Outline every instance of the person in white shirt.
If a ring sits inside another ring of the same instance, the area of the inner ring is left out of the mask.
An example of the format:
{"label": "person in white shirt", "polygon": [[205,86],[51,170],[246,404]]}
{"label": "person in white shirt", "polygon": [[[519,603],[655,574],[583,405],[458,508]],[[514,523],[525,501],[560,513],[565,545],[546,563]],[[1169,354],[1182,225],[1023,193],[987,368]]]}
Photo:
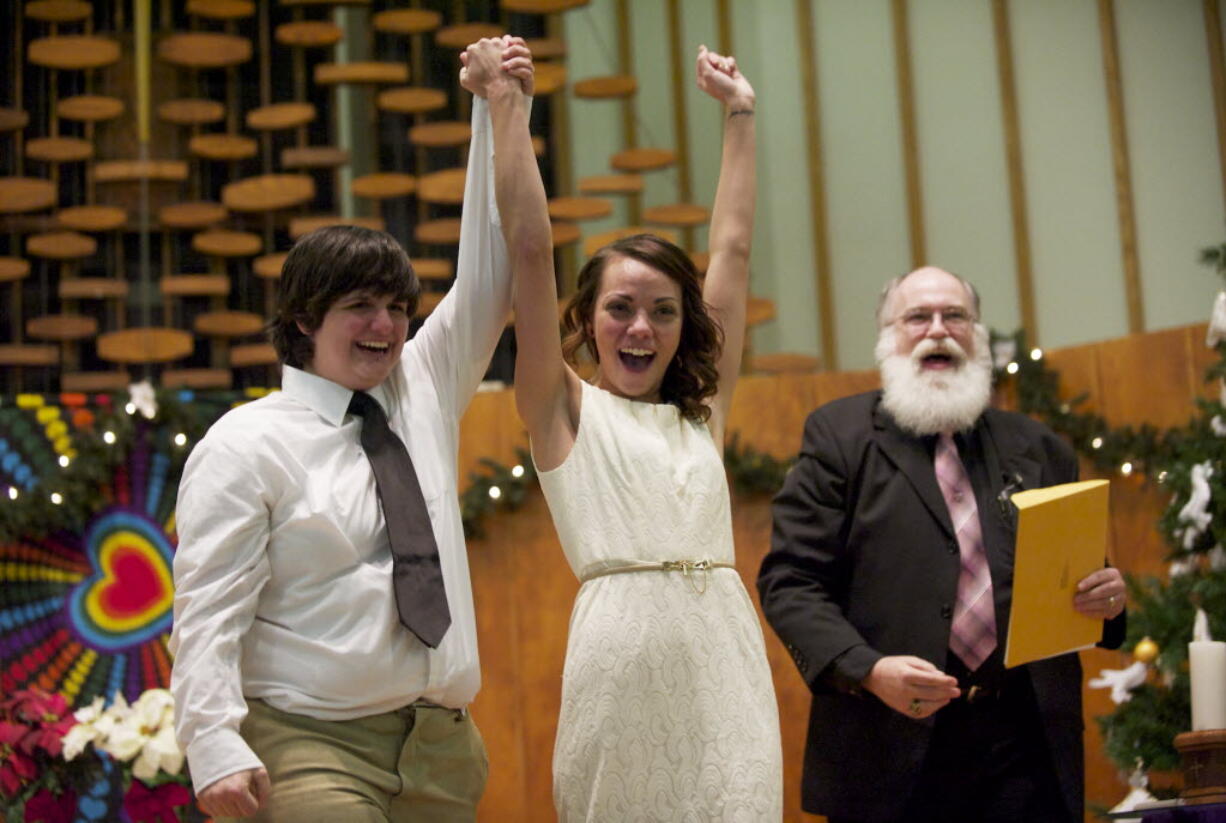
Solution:
{"label": "person in white shirt", "polygon": [[[405,342],[420,288],[404,250],[387,234],[354,227],[329,227],[304,236],[287,255],[271,336],[283,366],[282,391],[236,408],[217,421],[186,462],[178,497],[172,680],[178,741],[184,747],[201,808],[213,816],[273,820],[352,821],[473,820],[488,768],[483,744],[466,710],[480,686],[475,617],[458,501],[456,469],[459,419],[481,380],[510,311],[511,281],[492,185],[492,145],[487,104],[475,97],[456,283],[411,341]],[[392,585],[392,555],[374,474],[360,439],[364,420],[347,411],[355,391],[371,395],[411,457],[437,547],[451,624],[432,649],[401,624]],[[505,38],[502,66],[531,92],[532,60],[521,39]]]}

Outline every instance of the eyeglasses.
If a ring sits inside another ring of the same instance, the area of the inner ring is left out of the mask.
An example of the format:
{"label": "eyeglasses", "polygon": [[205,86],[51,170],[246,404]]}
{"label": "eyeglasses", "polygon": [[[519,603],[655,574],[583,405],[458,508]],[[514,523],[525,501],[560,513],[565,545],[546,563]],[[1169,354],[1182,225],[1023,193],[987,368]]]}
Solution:
{"label": "eyeglasses", "polygon": [[937,316],[941,317],[942,325],[951,332],[962,332],[969,328],[974,322],[974,318],[966,309],[954,306],[941,309],[917,308],[904,312],[897,320],[910,332],[918,334],[928,330]]}

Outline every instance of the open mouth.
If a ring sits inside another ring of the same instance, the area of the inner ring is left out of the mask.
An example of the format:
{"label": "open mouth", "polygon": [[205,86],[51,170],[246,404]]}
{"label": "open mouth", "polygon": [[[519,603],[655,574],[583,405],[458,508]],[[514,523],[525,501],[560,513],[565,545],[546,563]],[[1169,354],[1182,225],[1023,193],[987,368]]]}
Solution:
{"label": "open mouth", "polygon": [[374,342],[358,341],[355,345],[363,351],[375,354],[386,354],[390,349],[390,343],[386,342]]}
{"label": "open mouth", "polygon": [[646,370],[655,358],[655,352],[646,349],[628,348],[618,350],[619,358],[624,367],[633,372],[641,372]]}
{"label": "open mouth", "polygon": [[927,355],[922,358],[920,362],[923,369],[929,369],[938,370],[952,368],[958,364],[955,358],[949,353],[938,352]]}

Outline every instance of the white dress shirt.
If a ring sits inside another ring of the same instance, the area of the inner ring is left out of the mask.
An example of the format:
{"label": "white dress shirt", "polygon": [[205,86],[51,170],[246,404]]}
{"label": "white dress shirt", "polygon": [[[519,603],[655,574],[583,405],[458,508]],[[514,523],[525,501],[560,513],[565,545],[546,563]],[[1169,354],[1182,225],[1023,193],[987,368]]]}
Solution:
{"label": "white dress shirt", "polygon": [[348,719],[392,710],[422,698],[447,707],[464,707],[474,698],[480,684],[474,608],[457,491],[458,423],[485,371],[511,307],[511,281],[493,192],[493,150],[487,102],[475,97],[456,282],[403,351],[400,366],[372,392],[410,453],[429,510],[453,623],[436,650],[430,650],[399,622],[392,589],[390,548],[373,474],[360,444],[361,419],[345,414],[352,392],[324,378],[285,366],[282,390],[232,410],[217,421],[189,456],[180,483],[176,516],[179,544],[174,561],[175,597],[171,650],[175,657],[171,686],[176,702],[176,734],[186,753],[197,792],[229,774],[263,765],[238,733],[250,698],[260,698],[278,709],[322,719]]}

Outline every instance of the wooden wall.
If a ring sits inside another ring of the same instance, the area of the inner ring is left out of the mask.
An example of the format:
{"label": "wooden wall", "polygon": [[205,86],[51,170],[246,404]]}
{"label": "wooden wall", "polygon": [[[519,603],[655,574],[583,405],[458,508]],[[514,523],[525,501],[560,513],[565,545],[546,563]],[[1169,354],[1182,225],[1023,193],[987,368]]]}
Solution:
{"label": "wooden wall", "polygon": [[[534,490],[520,510],[491,517],[485,538],[469,542],[482,655],[483,687],[472,710],[490,751],[491,773],[480,819],[505,823],[552,820],[551,761],[569,614],[578,585],[565,562],[540,491]],[[1087,407],[1105,416],[1112,425],[1147,422],[1162,426],[1181,425],[1193,414],[1193,397],[1216,390],[1201,379],[1214,354],[1204,347],[1204,326],[1192,326],[1050,352],[1050,365],[1061,372],[1064,396],[1089,395]],[[729,432],[739,432],[743,442],[781,457],[796,453],[805,415],[823,402],[876,387],[875,371],[744,378],[738,386]],[[1114,477],[1112,495],[1112,558],[1126,572],[1162,574],[1164,549],[1153,527],[1167,499],[1139,478]],[[783,726],[785,801],[785,821],[821,820],[799,812],[800,766],[809,705],[807,689],[772,631],[764,629]],[[527,440],[514,412],[513,395],[508,391],[477,395],[463,422],[461,465],[462,478],[482,456],[510,464]],[[759,564],[768,547],[770,524],[769,497],[734,495],[733,510],[738,569],[751,592]],[[1087,799],[1109,807],[1125,794],[1128,788],[1102,754],[1093,717],[1110,711],[1110,699],[1102,690],[1087,690]],[[1130,661],[1121,653],[1094,651],[1082,655],[1089,676],[1105,667],[1120,668]]]}

